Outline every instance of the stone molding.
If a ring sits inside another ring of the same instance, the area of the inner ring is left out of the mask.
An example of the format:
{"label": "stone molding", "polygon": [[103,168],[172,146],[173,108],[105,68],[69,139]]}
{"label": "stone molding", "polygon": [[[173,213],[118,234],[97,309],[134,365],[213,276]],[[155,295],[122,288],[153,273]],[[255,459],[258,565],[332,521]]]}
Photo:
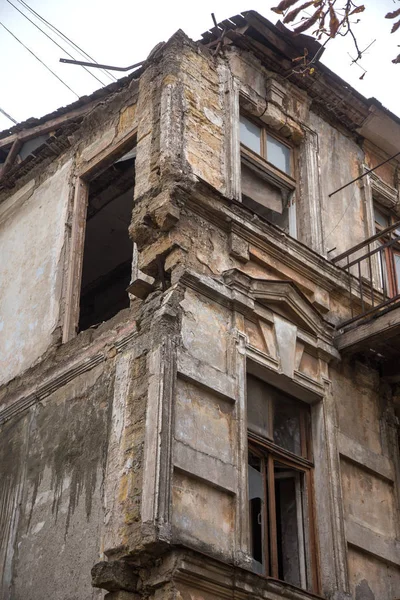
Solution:
{"label": "stone molding", "polygon": [[[249,218],[249,209],[243,206],[241,202],[230,200],[219,194],[204,181],[199,181],[197,189],[193,189],[190,195],[182,189],[181,197],[192,211],[224,229],[233,233],[256,248],[266,252],[270,256],[300,275],[308,279],[327,292],[339,291],[347,295],[349,286],[348,277],[344,270],[334,264],[301,242],[292,237],[279,228],[254,215]],[[364,297],[368,297],[368,291],[365,285]]]}
{"label": "stone molding", "polygon": [[348,544],[357,548],[367,553],[375,556],[382,560],[389,562],[400,567],[400,541],[393,539],[388,539],[352,520],[348,519],[345,526],[347,540]]}
{"label": "stone molding", "polygon": [[131,323],[118,334],[113,330],[102,339],[83,349],[77,356],[73,354],[73,360],[65,361],[62,368],[43,374],[41,383],[28,386],[9,398],[5,407],[0,410],[0,425],[5,422],[43,400],[78,376],[92,369],[101,363],[121,352],[137,337],[136,323]]}
{"label": "stone molding", "polygon": [[[179,583],[210,594],[212,597],[230,600],[234,597],[240,600],[248,600],[249,597],[258,599],[279,600],[284,597],[290,600],[314,600],[322,597],[315,594],[302,590],[284,582],[258,575],[243,567],[224,563],[194,551],[173,550],[165,562],[170,562],[169,568],[164,570],[165,581],[173,581],[179,590]],[[150,587],[161,585],[162,578],[155,567],[147,580]]]}
{"label": "stone molding", "polygon": [[340,432],[338,432],[338,444],[340,455],[358,465],[362,468],[392,483],[395,481],[395,475],[393,466],[389,458],[383,455],[373,452],[359,443]]}

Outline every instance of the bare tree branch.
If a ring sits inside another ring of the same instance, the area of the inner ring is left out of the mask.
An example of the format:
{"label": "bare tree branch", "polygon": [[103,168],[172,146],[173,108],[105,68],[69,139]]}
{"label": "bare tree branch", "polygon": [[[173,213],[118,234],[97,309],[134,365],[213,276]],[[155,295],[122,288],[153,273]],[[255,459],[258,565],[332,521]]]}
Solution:
{"label": "bare tree branch", "polygon": [[[352,0],[310,0],[306,2],[299,0],[282,0],[277,6],[272,8],[273,11],[283,16],[283,24],[289,24],[294,22],[297,17],[301,17],[299,21],[293,25],[295,34],[303,33],[315,27],[312,33],[319,42],[325,36],[327,37],[324,46],[329,39],[333,39],[338,36],[345,36],[350,34],[356,51],[357,57],[352,62],[356,62],[361,59],[365,50],[360,50],[356,35],[352,28],[359,23],[361,19],[359,18],[355,21],[351,18],[362,13],[366,10],[364,5],[356,3]],[[394,19],[400,16],[400,8],[385,15],[385,19]],[[400,18],[392,25],[391,34],[400,29]],[[400,64],[400,55],[391,61],[396,64]],[[306,11],[311,8],[315,9],[311,16]],[[302,59],[305,57],[298,57]]]}

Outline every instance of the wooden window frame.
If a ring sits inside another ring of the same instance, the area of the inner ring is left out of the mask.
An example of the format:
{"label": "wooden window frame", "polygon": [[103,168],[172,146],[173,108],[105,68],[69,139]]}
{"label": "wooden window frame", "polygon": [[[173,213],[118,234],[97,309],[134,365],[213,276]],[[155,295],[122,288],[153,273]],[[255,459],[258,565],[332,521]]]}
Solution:
{"label": "wooden window frame", "polygon": [[[240,111],[239,116],[239,121],[242,116],[255,125],[261,130],[260,143],[260,153],[254,151],[243,143],[240,139],[240,133],[239,136],[241,157],[247,161],[256,165],[267,173],[271,174],[276,184],[289,189],[292,191],[296,188],[296,180],[294,176],[294,147],[276,133],[271,133],[270,129],[258,120],[244,111]],[[268,161],[267,154],[267,137],[271,137],[289,149],[290,153],[289,163],[290,162],[289,174],[277,167],[272,163]]]}
{"label": "wooden window frame", "polygon": [[[270,136],[289,148],[290,152],[290,174],[286,173],[268,161],[261,153],[257,153],[245,145],[240,139],[240,131],[238,131],[238,150],[239,180],[238,197],[239,201],[243,202],[241,167],[242,165],[254,172],[255,178],[260,178],[280,190],[282,194],[283,209],[287,209],[287,232],[296,239],[298,234],[297,227],[296,207],[297,183],[296,163],[295,156],[296,150],[294,146],[289,143],[267,127],[261,122],[245,111],[240,109],[238,113],[238,130],[240,130],[240,117],[242,116],[247,119],[261,129],[260,152],[264,143],[266,144],[266,136]],[[250,210],[264,218],[264,210],[257,210],[258,201],[252,199],[255,204]]]}
{"label": "wooden window frame", "polygon": [[66,343],[77,335],[78,331],[82,274],[87,210],[90,182],[137,144],[137,130],[136,128],[110,147],[105,149],[81,167],[76,174],[74,190],[67,264],[67,270],[65,290],[63,329],[62,342]]}
{"label": "wooden window frame", "polygon": [[[394,255],[400,256],[400,243],[396,245],[394,244],[388,247],[384,248],[383,253],[379,252],[378,255],[378,267],[383,288],[389,298],[396,296],[400,293],[400,281],[398,281],[395,265]],[[388,217],[388,228],[399,220],[390,209],[381,205],[377,200],[373,199],[374,226],[376,235],[377,234],[386,229],[375,220],[375,209],[379,210],[384,215]],[[383,243],[388,243],[392,237],[397,237],[395,231],[383,238]],[[383,254],[385,262],[383,267],[381,260],[382,253]],[[385,290],[386,285],[388,289]]]}
{"label": "wooden window frame", "polygon": [[263,475],[265,500],[264,507],[265,532],[263,542],[263,548],[265,559],[265,572],[264,577],[271,578],[294,585],[279,579],[278,562],[278,538],[276,524],[275,485],[274,474],[274,463],[279,462],[298,472],[304,474],[307,492],[309,544],[309,558],[310,562],[309,569],[311,576],[311,590],[305,590],[320,595],[321,586],[320,581],[317,546],[315,501],[312,450],[311,428],[307,418],[310,413],[299,399],[301,455],[296,454],[279,446],[273,442],[273,402],[268,400],[268,428],[267,437],[261,436],[248,429],[248,450],[264,461],[266,469],[267,476]]}

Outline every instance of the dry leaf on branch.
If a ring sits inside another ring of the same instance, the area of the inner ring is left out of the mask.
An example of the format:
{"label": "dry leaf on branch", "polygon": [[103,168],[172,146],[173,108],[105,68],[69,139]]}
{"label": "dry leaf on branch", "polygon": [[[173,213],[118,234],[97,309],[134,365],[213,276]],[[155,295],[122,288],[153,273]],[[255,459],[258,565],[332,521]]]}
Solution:
{"label": "dry leaf on branch", "polygon": [[395,18],[400,15],[400,9],[395,10],[397,11],[387,13],[384,18],[391,19]]}
{"label": "dry leaf on branch", "polygon": [[296,34],[300,34],[308,29],[316,23],[322,11],[319,8],[310,18],[306,20],[300,25],[296,28],[295,27],[294,31]]}
{"label": "dry leaf on branch", "polygon": [[329,25],[330,31],[330,37],[333,38],[335,37],[337,32],[339,28],[339,20],[334,10],[332,5],[330,4],[329,8],[330,16],[330,21]]}
{"label": "dry leaf on branch", "polygon": [[292,6],[297,3],[298,0],[283,0],[277,5],[279,6],[271,8],[271,10],[279,14],[281,14],[286,10]]}
{"label": "dry leaf on branch", "polygon": [[354,10],[349,13],[349,16],[352,16],[354,14],[363,12],[365,10],[365,6],[363,5],[357,6]]}
{"label": "dry leaf on branch", "polygon": [[298,8],[294,9],[287,14],[283,20],[283,23],[289,23],[295,19],[301,10],[302,10],[314,4],[314,0],[305,3],[298,7]]}
{"label": "dry leaf on branch", "polygon": [[394,33],[400,26],[400,20],[395,23],[394,24],[391,30],[391,33]]}

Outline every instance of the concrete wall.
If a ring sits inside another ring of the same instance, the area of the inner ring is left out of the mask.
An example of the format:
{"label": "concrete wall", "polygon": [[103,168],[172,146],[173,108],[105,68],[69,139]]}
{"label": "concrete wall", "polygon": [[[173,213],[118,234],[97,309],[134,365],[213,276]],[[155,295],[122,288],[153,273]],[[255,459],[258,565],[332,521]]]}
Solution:
{"label": "concrete wall", "polygon": [[[0,439],[0,529],[2,533],[0,545],[1,598],[8,599],[53,597],[62,600],[102,598],[102,591],[92,589],[90,570],[99,560],[121,548],[141,545],[143,537],[136,532],[141,520],[142,462],[143,458],[145,403],[148,376],[143,345],[138,338],[132,347],[135,328],[125,311],[123,320],[117,318],[97,333],[95,340],[84,334],[59,350],[53,360],[37,367],[28,378],[13,381],[13,402],[1,412]],[[122,342],[123,353],[113,344]]]}
{"label": "concrete wall", "polygon": [[65,252],[65,233],[68,210],[69,184],[72,163],[69,161],[34,190],[34,180],[3,203],[0,218],[0,252],[2,257],[7,257],[2,263],[0,306],[0,382],[4,383],[35,363],[47,349],[53,340],[52,336],[59,325],[62,275],[63,275]]}
{"label": "concrete wall", "polygon": [[318,139],[321,191],[321,206],[324,246],[326,251],[336,249],[328,254],[331,258],[349,249],[369,236],[366,220],[365,198],[359,183],[353,184],[331,197],[328,195],[361,174],[361,167],[364,161],[364,152],[354,139],[343,131],[310,111],[310,117],[309,126],[317,133]]}
{"label": "concrete wall", "polygon": [[50,597],[78,599],[99,597],[98,592],[94,597],[90,582],[90,568],[99,558],[101,551],[101,532],[104,516],[103,488],[105,467],[107,458],[108,435],[113,381],[101,365],[80,376],[25,413],[3,426],[1,430],[1,502],[2,556],[2,598],[37,598]]}

